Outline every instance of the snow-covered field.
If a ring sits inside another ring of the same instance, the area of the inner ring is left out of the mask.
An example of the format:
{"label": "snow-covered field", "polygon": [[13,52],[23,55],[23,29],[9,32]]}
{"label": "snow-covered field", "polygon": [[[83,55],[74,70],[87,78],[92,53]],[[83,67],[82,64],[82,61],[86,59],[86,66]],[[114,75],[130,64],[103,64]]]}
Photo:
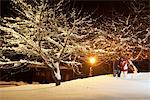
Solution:
{"label": "snow-covered field", "polygon": [[111,76],[113,75],[104,75],[87,78],[83,79],[79,79],[66,82],[64,82],[59,86],[55,86],[55,84],[40,84],[34,85],[36,84],[19,86],[10,87],[0,88],[0,100],[150,100],[150,73],[139,73],[137,74],[129,74],[127,79],[121,78],[115,78]]}

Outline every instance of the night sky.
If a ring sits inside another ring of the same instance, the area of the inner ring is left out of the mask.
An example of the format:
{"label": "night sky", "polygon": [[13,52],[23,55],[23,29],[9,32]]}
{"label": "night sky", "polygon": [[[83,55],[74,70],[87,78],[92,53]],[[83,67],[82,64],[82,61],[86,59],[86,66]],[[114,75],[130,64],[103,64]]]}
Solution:
{"label": "night sky", "polygon": [[93,11],[96,9],[96,14],[101,15],[102,14],[107,16],[111,16],[112,14],[112,10],[116,10],[120,12],[126,12],[128,10],[127,3],[126,3],[122,1],[111,1],[105,0],[107,1],[79,1],[77,2],[77,6],[83,6],[83,7],[85,11],[90,11],[88,12]]}
{"label": "night sky", "polygon": [[[88,12],[89,12],[89,13],[94,11],[96,8],[96,13],[94,14],[99,15],[97,16],[104,14],[102,15],[110,16],[110,18],[112,14],[112,10],[116,10],[121,13],[126,12],[130,11],[129,10],[128,8],[128,4],[129,0],[128,2],[123,0],[74,0],[76,1],[71,0],[71,2],[73,2],[75,7],[80,8],[78,9],[82,8],[84,10],[82,11]],[[1,16],[11,16],[12,12],[10,9],[11,7],[9,3],[10,0],[1,0]]]}

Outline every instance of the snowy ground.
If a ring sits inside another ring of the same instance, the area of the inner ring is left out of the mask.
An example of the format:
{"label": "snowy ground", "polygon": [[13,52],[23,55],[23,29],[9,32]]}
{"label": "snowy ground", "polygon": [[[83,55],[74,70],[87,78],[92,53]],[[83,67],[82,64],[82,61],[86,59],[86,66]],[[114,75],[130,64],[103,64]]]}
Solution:
{"label": "snowy ground", "polygon": [[105,75],[88,78],[83,79],[79,79],[66,82],[64,82],[59,86],[55,86],[55,84],[47,84],[27,85],[10,87],[0,88],[0,100],[150,100],[150,73],[140,73],[136,74],[129,74],[129,75],[128,79],[120,78],[115,78],[111,76],[113,75]]}

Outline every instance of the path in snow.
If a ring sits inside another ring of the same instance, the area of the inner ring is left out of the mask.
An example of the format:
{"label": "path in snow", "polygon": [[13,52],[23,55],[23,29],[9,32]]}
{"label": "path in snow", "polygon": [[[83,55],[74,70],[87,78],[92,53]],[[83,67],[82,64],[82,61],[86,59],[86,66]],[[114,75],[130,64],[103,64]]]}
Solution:
{"label": "path in snow", "polygon": [[120,78],[115,78],[111,76],[113,75],[105,75],[92,77],[83,79],[79,79],[66,82],[64,82],[59,86],[55,86],[55,84],[48,84],[28,85],[12,87],[0,88],[0,100],[150,100],[150,73],[140,73],[136,74],[129,74],[129,78],[128,79]]}

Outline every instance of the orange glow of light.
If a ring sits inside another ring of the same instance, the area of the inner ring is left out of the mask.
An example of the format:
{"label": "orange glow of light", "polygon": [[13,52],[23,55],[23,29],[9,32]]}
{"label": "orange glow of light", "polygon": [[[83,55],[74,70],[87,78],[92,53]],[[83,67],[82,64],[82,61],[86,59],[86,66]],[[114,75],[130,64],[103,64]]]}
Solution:
{"label": "orange glow of light", "polygon": [[94,57],[90,57],[89,60],[90,64],[92,64],[92,65],[96,63],[96,58]]}

